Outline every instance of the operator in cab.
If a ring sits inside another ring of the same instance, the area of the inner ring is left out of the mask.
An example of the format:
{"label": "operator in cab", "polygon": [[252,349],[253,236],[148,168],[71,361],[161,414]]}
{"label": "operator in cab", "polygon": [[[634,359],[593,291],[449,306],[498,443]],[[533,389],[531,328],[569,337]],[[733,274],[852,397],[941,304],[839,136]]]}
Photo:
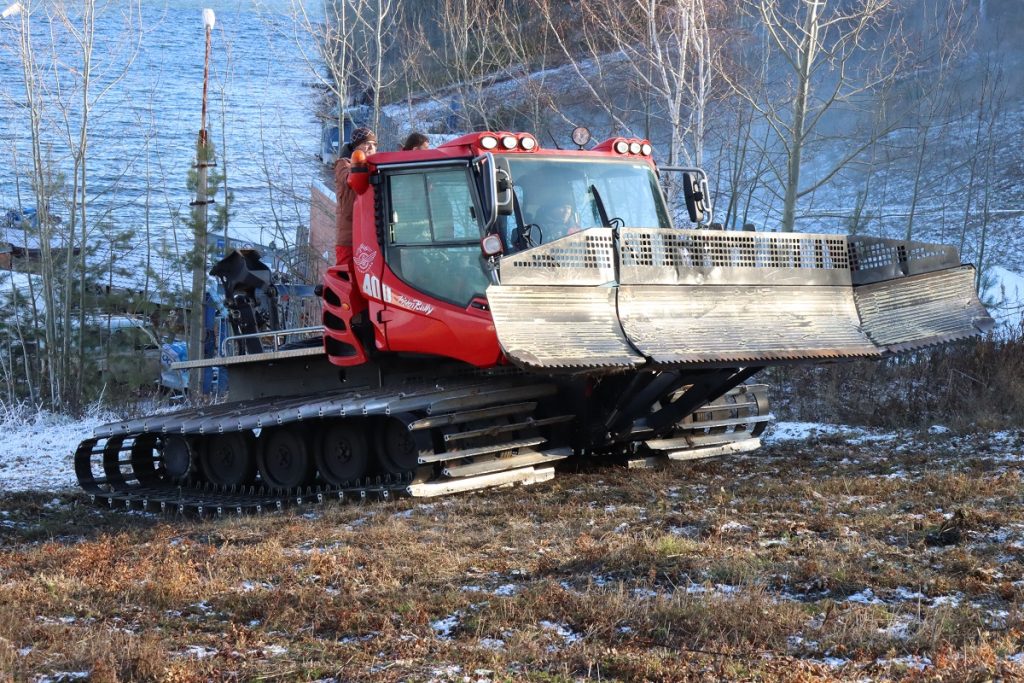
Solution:
{"label": "operator in cab", "polygon": [[335,166],[335,182],[337,199],[336,220],[336,262],[340,263],[349,258],[352,252],[353,228],[353,210],[356,194],[348,185],[347,181],[352,166],[351,157],[355,151],[361,151],[368,157],[377,152],[377,137],[373,131],[365,127],[359,127],[352,132],[350,142],[343,147]]}

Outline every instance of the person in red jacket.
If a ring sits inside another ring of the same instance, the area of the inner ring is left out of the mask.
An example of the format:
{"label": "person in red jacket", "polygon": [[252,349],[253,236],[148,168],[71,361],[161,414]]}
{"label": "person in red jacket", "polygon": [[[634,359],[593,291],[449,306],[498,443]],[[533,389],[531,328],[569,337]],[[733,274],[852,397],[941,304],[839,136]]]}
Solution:
{"label": "person in red jacket", "polygon": [[350,157],[357,150],[361,151],[368,157],[377,152],[377,138],[373,131],[365,127],[359,127],[352,132],[350,142],[346,144],[335,165],[335,180],[337,201],[336,214],[336,262],[341,263],[351,257],[352,245],[353,207],[356,195],[347,182],[352,164]]}

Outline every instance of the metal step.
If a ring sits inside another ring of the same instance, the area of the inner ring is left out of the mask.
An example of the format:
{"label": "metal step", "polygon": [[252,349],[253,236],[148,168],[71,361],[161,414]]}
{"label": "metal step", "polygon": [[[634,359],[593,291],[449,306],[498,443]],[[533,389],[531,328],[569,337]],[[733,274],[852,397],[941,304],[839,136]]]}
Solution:
{"label": "metal step", "polygon": [[761,447],[760,437],[751,437],[740,441],[720,445],[699,447],[674,451],[666,453],[667,458],[674,461],[682,461],[695,460],[753,451]]}
{"label": "metal step", "polygon": [[444,435],[444,441],[448,443],[481,437],[487,437],[520,430],[568,422],[574,419],[574,416],[568,415],[535,420],[530,418],[523,422],[496,425]]}
{"label": "metal step", "polygon": [[[681,423],[677,425],[677,429],[685,429],[700,430],[700,429],[741,425],[752,424],[771,421],[771,415],[752,415],[748,417],[733,418],[687,423]],[[695,412],[703,412],[702,408]]]}
{"label": "metal step", "polygon": [[690,448],[722,443],[735,442],[750,438],[750,433],[746,431],[737,431],[714,434],[690,434],[683,436],[648,440],[643,443],[652,450],[665,451]]}
{"label": "metal step", "polygon": [[539,436],[473,448],[445,452],[420,456],[418,460],[419,464],[428,464],[461,458],[492,454],[514,449],[531,447],[543,444],[548,440],[543,437]]}
{"label": "metal step", "polygon": [[488,459],[467,464],[450,466],[443,469],[443,475],[454,478],[472,476],[502,471],[564,459],[572,454],[572,450],[568,448],[539,452],[532,451],[513,456],[501,457],[493,457]]}
{"label": "metal step", "polygon": [[522,414],[532,412],[537,406],[537,402],[524,402],[501,406],[453,413],[433,415],[410,422],[408,426],[409,430],[419,430],[442,426],[461,424],[478,420],[499,417]]}
{"label": "metal step", "polygon": [[527,485],[550,480],[554,478],[554,468],[548,468],[536,469],[532,467],[525,468],[451,480],[443,480],[432,482],[412,484],[408,486],[406,490],[407,494],[413,497],[431,497],[463,492],[480,489],[518,485]]}

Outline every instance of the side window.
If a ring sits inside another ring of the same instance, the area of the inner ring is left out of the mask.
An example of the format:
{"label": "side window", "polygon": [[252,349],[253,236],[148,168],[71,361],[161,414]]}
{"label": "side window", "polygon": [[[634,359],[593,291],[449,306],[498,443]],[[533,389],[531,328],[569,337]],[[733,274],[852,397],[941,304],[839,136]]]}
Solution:
{"label": "side window", "polygon": [[386,256],[390,269],[402,280],[424,294],[464,307],[476,296],[483,296],[488,282],[483,267],[479,245],[480,228],[467,169],[459,168],[391,175],[388,180],[390,208]]}

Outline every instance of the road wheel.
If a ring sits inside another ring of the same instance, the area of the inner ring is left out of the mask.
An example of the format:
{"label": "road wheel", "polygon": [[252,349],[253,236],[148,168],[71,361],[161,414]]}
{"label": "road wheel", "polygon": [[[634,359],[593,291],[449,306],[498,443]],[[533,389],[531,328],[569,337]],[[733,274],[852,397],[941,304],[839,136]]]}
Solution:
{"label": "road wheel", "polygon": [[192,443],[185,436],[174,435],[165,437],[162,454],[164,469],[170,479],[177,482],[186,479],[193,466],[195,455]]}
{"label": "road wheel", "polygon": [[272,488],[281,489],[289,489],[297,487],[309,481],[312,473],[312,460],[304,438],[295,428],[280,428],[261,436],[261,446],[257,463],[259,472],[264,484]]}
{"label": "road wheel", "polygon": [[420,442],[426,440],[426,435],[422,432],[411,432],[406,424],[414,418],[404,419],[400,416],[379,420],[375,432],[374,444],[377,460],[383,472],[390,474],[397,474],[416,470],[421,449],[433,453],[432,449],[423,448],[426,444]]}
{"label": "road wheel", "polygon": [[203,449],[199,462],[203,473],[208,481],[218,486],[231,487],[249,484],[255,479],[256,465],[252,445],[241,432],[216,435],[210,438]]}
{"label": "road wheel", "polygon": [[358,423],[344,421],[330,424],[322,430],[316,453],[316,464],[322,479],[332,485],[339,485],[356,480],[364,476],[368,468],[369,458],[367,438]]}

